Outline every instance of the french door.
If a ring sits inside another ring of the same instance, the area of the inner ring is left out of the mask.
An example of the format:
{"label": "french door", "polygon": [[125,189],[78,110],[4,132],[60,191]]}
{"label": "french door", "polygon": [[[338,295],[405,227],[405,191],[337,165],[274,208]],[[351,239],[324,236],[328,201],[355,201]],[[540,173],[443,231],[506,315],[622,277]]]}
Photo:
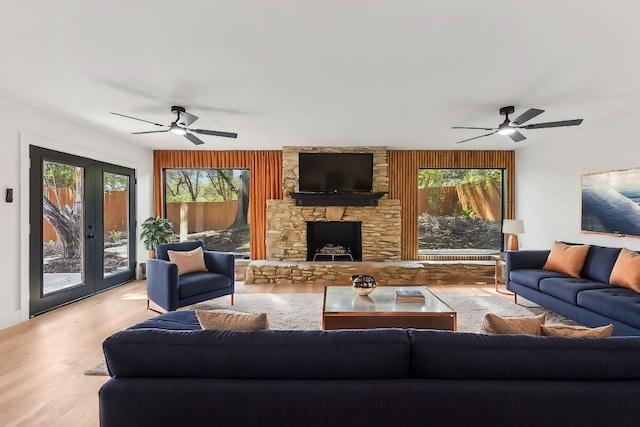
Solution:
{"label": "french door", "polygon": [[30,317],[129,281],[135,279],[135,172],[131,169],[30,145],[30,245],[29,252],[30,300]]}

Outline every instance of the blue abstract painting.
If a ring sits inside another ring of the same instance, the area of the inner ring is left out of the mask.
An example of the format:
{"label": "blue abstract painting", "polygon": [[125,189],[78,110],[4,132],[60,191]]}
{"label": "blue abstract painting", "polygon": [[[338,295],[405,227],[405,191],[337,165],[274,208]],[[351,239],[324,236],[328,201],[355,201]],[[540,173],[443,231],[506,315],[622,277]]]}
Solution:
{"label": "blue abstract painting", "polygon": [[607,233],[619,235],[640,236],[640,168],[589,174],[581,176],[582,190],[582,206],[581,231]]}

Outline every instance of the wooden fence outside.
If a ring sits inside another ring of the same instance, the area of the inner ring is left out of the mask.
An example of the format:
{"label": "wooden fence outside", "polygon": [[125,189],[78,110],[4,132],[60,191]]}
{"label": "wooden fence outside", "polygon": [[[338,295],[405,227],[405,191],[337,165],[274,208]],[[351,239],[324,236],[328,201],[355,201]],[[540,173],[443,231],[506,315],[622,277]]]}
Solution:
{"label": "wooden fence outside", "polygon": [[238,206],[237,200],[232,201],[216,202],[197,202],[175,203],[166,203],[166,210],[167,218],[173,225],[176,233],[180,233],[181,223],[181,210],[183,210],[187,223],[187,233],[195,233],[210,230],[216,230],[225,229],[232,225],[235,219]]}
{"label": "wooden fence outside", "polygon": [[[178,234],[180,230],[180,211],[183,204],[187,214],[188,233],[212,230],[226,229],[234,222],[238,205],[237,201],[228,201],[224,202],[203,202],[167,203],[167,217],[172,223]],[[111,231],[127,232],[128,193],[124,191],[117,192],[104,192],[104,237],[108,238]],[[58,198],[62,207],[66,205],[71,207],[74,200],[73,191],[69,189],[59,189],[57,199],[51,189],[48,196],[53,203],[58,207]],[[57,233],[47,220],[43,218],[43,242],[58,241]]]}
{"label": "wooden fence outside", "polygon": [[[450,216],[460,209],[473,211],[475,217],[487,220],[496,221],[502,219],[502,201],[501,192],[493,186],[485,186],[480,184],[469,183],[461,185],[446,187],[430,187],[418,190],[418,211],[419,215],[426,213],[439,216]],[[437,201],[430,203],[432,199]]]}
{"label": "wooden fence outside", "polygon": [[[109,191],[104,193],[104,237],[109,237],[111,231],[127,232],[128,210],[128,192],[124,191]],[[74,200],[73,190],[69,189],[57,189],[58,196],[56,199],[54,191],[49,188],[48,193],[49,199],[59,208],[66,206],[72,207]],[[56,231],[47,220],[43,218],[43,242],[57,241],[58,237]],[[58,205],[58,200],[60,200],[60,206]]]}

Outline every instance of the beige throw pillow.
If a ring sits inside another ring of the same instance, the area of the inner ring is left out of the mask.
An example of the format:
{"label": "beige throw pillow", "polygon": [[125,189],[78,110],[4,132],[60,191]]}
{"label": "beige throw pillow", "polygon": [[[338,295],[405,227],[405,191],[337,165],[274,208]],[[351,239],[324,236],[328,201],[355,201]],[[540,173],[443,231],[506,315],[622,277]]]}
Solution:
{"label": "beige throw pillow", "polygon": [[178,274],[181,275],[194,272],[207,271],[204,259],[204,253],[202,247],[199,247],[190,251],[178,251],[168,250],[167,252],[170,262],[175,263],[178,268]]}
{"label": "beige throw pillow", "polygon": [[559,242],[555,242],[549,254],[546,262],[543,267],[543,269],[562,273],[575,277],[579,277],[589,250],[589,245],[567,245]]}
{"label": "beige throw pillow", "polygon": [[640,255],[623,247],[619,254],[610,276],[609,282],[613,285],[629,288],[637,292],[640,292]]}
{"label": "beige throw pillow", "polygon": [[541,334],[541,325],[543,325],[545,321],[545,315],[544,313],[534,317],[514,317],[510,318],[502,317],[491,313],[487,313],[484,318],[482,327],[482,331],[487,334],[516,334],[539,335]]}
{"label": "beige throw pillow", "polygon": [[264,330],[269,329],[269,326],[266,313],[246,313],[232,310],[222,309],[216,310],[194,310],[202,329],[215,330]]}
{"label": "beige throw pillow", "polygon": [[613,325],[610,324],[602,327],[591,328],[579,326],[557,325],[541,325],[541,334],[544,336],[580,337],[610,337],[613,330]]}

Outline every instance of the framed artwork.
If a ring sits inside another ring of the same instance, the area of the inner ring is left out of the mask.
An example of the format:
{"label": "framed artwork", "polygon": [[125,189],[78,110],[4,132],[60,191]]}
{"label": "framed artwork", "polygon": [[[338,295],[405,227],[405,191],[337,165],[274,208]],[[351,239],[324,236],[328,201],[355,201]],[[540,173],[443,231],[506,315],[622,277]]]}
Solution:
{"label": "framed artwork", "polygon": [[635,236],[640,237],[640,168],[630,169],[581,175],[582,210],[581,221],[581,231],[614,234],[620,236]]}

